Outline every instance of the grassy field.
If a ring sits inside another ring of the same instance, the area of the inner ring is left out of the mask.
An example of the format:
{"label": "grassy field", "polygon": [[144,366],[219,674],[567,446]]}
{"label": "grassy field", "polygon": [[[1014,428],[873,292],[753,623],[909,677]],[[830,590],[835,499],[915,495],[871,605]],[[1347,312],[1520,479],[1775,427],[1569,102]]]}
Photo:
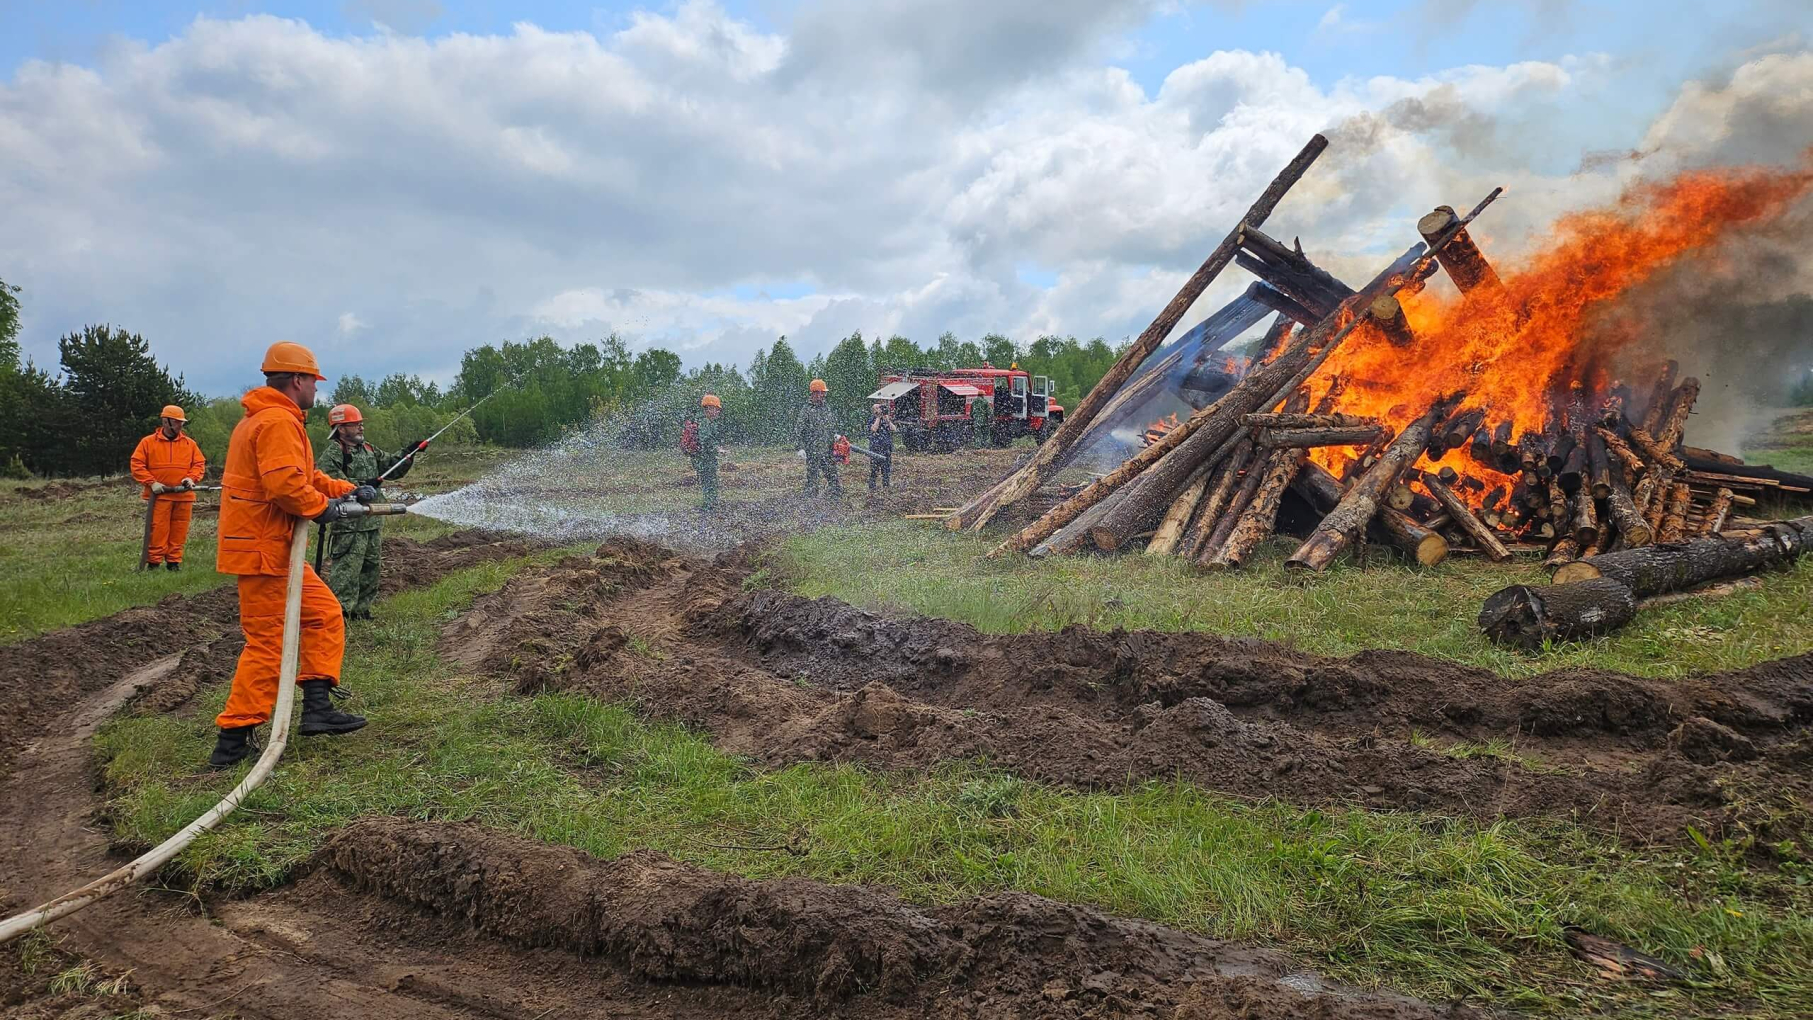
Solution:
{"label": "grassy field", "polygon": [[1768,463],[1779,469],[1813,475],[1813,407],[1786,412],[1772,422],[1766,431],[1752,438],[1745,444],[1744,453],[1747,460],[1758,463]]}
{"label": "grassy field", "polygon": [[[1629,1016],[1804,1016],[1813,1006],[1813,891],[1796,849],[1774,870],[1747,868],[1742,847],[1637,852],[1562,824],[1477,824],[1417,815],[1311,810],[1231,802],[1182,784],[1152,784],[1124,794],[1066,792],[1030,785],[969,762],[926,776],[809,765],[762,773],[679,727],[641,724],[625,710],[568,694],[521,698],[459,673],[433,651],[438,630],[479,592],[497,587],[520,563],[490,563],[380,604],[375,625],[354,629],[345,680],[374,726],[345,740],[300,739],[273,778],[221,832],[202,838],[178,863],[190,884],[249,890],[279,883],[345,821],[368,812],[478,821],[607,856],[646,846],[710,867],[753,876],[793,875],[892,886],[914,900],[934,902],[1003,889],[1026,890],[1210,934],[1283,947],[1342,979],[1562,1016],[1598,1009]],[[191,716],[122,717],[99,737],[116,835],[129,844],[158,841],[207,807],[238,778],[202,771],[223,690],[209,691]],[[1659,990],[1601,983],[1565,953],[1560,930],[1573,923],[1661,954],[1695,976],[1689,985]]]}

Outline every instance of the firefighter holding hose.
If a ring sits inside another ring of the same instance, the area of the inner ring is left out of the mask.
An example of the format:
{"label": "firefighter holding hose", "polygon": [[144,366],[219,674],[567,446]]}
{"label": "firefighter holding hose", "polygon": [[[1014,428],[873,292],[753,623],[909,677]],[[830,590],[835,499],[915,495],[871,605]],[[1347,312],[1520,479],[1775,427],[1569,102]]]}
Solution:
{"label": "firefighter holding hose", "polygon": [[[329,528],[326,581],[341,605],[347,620],[370,620],[371,607],[379,592],[381,565],[381,517],[367,516],[346,521]],[[381,452],[365,442],[362,413],[353,404],[339,404],[329,411],[330,441],[314,464],[327,477],[377,487],[381,473],[386,479],[400,479],[411,469],[416,455],[427,445],[423,440],[406,443],[404,455]]]}
{"label": "firefighter holding hose", "polygon": [[142,499],[155,500],[150,509],[150,528],[144,563],[151,569],[163,564],[169,572],[180,570],[190,526],[197,484],[203,479],[206,468],[205,458],[198,444],[183,432],[187,418],[180,406],[172,404],[162,408],[158,430],[143,438],[136,447],[130,459],[131,477],[142,485]]}
{"label": "firefighter holding hose", "polygon": [[[245,640],[226,705],[218,717],[219,737],[208,764],[214,769],[226,769],[254,752],[253,731],[271,717],[277,696],[282,653],[285,597],[292,534],[300,519],[330,524],[347,518],[350,504],[371,502],[378,495],[375,487],[332,478],[317,469],[304,421],[322,377],[313,353],[298,343],[280,342],[269,347],[261,367],[267,382],[241,398],[246,413],[231,435],[222,481],[217,566],[219,572],[237,576],[240,619]],[[367,720],[334,709],[330,692],[338,684],[345,647],[345,626],[339,601],[311,567],[303,567],[298,682],[303,694],[302,735],[349,733],[364,726]]]}
{"label": "firefighter holding hose", "polygon": [[836,438],[836,428],[832,409],[827,405],[828,385],[821,379],[811,379],[809,386],[808,404],[801,410],[797,425],[797,437],[806,462],[806,477],[804,493],[807,497],[816,497],[819,491],[818,480],[820,473],[824,475],[828,489],[828,498],[839,499],[843,496],[836,463],[832,455],[832,446]]}

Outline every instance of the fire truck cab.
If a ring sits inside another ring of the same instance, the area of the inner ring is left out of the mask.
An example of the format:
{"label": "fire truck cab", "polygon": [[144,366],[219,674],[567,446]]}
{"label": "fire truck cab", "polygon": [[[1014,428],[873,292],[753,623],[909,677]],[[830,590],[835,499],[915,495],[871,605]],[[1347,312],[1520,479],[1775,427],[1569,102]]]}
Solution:
{"label": "fire truck cab", "polygon": [[[1040,442],[1060,425],[1065,410],[1052,398],[1052,384],[1046,376],[1033,376],[1015,365],[1004,369],[985,363],[981,368],[883,370],[879,388],[867,398],[891,404],[901,439],[911,449],[945,452],[973,443],[978,418],[989,422],[991,441],[999,447],[1025,435]],[[974,405],[984,404],[980,413]]]}

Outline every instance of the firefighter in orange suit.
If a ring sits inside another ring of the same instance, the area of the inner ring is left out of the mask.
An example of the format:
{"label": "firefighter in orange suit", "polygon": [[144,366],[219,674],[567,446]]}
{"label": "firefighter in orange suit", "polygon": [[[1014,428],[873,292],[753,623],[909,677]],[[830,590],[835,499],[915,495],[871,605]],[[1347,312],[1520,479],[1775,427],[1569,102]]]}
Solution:
{"label": "firefighter in orange suit", "polygon": [[[223,474],[217,570],[237,576],[241,624],[245,639],[226,705],[216,721],[220,729],[210,767],[225,769],[258,750],[252,738],[257,726],[270,719],[277,699],[290,546],[293,530],[311,520],[326,523],[346,518],[348,505],[371,502],[376,489],[332,478],[318,470],[304,423],[321,376],[314,354],[301,345],[281,341],[268,349],[262,367],[267,383],[241,398],[246,414],[232,433]],[[303,567],[298,681],[304,694],[300,731],[303,735],[348,733],[364,726],[366,719],[334,709],[330,693],[339,681],[345,645],[344,620],[339,602],[310,566]]]}
{"label": "firefighter in orange suit", "polygon": [[180,571],[195,498],[194,487],[204,478],[206,463],[199,445],[182,431],[187,421],[181,406],[167,405],[160,411],[160,428],[141,440],[130,458],[131,477],[142,485],[142,499],[157,497],[150,511],[152,518],[146,565],[153,568],[163,563],[169,571]]}

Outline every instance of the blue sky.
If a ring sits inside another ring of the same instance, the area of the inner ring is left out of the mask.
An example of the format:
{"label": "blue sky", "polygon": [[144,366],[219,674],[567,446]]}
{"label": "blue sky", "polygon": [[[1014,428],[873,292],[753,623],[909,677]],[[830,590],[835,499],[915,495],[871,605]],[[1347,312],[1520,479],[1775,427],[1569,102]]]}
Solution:
{"label": "blue sky", "polygon": [[[629,4],[486,3],[473,0],[194,0],[188,3],[0,0],[0,205],[14,214],[0,241],[0,278],[23,286],[25,351],[52,363],[57,336],[93,321],[141,330],[174,367],[211,392],[237,384],[232,352],[273,331],[362,361],[363,375],[398,369],[446,378],[467,346],[545,333],[570,342],[620,330],[634,346],[669,345],[689,361],[739,362],[783,331],[810,355],[852,331],[1121,337],[1138,332],[1270,175],[1316,130],[1341,139],[1276,219],[1337,273],[1360,277],[1408,243],[1405,224],[1435,203],[1468,205],[1495,184],[1512,188],[1480,231],[1505,254],[1563,210],[1614,198],[1624,167],[1586,169],[1585,155],[1671,144],[1690,160],[1771,158],[1803,131],[1780,97],[1809,94],[1813,0],[1730,0],[1715,10],[1684,0],[869,0],[863,5],[794,0]],[[1427,118],[1408,125],[1391,112],[1404,102],[1425,104]],[[1230,273],[1198,311],[1245,284]],[[1727,119],[1756,129],[1721,133]]]}

